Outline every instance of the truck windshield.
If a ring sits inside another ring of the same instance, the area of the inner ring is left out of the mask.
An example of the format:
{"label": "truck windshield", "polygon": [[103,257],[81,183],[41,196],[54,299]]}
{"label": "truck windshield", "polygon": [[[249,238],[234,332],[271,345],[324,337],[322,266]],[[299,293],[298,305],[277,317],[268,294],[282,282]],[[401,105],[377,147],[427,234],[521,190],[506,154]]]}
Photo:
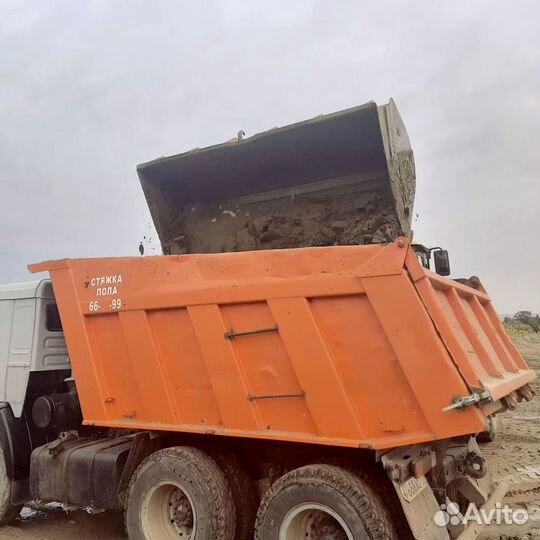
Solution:
{"label": "truck windshield", "polygon": [[425,268],[430,269],[430,266],[428,256],[424,251],[416,251],[416,255],[421,265]]}

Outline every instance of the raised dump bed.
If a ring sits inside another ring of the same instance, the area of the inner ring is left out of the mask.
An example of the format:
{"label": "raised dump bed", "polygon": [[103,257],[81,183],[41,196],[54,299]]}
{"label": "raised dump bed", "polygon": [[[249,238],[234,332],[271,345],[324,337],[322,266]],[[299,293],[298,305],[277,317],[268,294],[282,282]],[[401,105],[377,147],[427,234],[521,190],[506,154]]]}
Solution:
{"label": "raised dump bed", "polygon": [[64,328],[85,423],[104,427],[187,432],[379,449],[479,433],[500,400],[521,399],[534,376],[512,344],[486,294],[423,269],[404,237],[388,245],[326,247],[242,253],[156,257],[61,260],[30,266],[33,272],[49,270]]}

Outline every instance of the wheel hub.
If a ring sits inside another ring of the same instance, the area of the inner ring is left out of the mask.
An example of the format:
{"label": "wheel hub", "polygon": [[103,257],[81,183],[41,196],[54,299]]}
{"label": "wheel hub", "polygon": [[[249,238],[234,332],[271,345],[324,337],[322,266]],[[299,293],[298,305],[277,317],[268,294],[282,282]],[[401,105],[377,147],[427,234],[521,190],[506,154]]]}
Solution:
{"label": "wheel hub", "polygon": [[192,501],[189,494],[179,483],[163,481],[152,487],[145,495],[140,513],[141,525],[144,532],[144,537],[148,540],[194,540],[197,528],[197,518]]}
{"label": "wheel hub", "polygon": [[311,540],[347,540],[347,535],[341,526],[336,521],[333,517],[326,513],[321,511],[315,511],[308,516],[306,539]]}
{"label": "wheel hub", "polygon": [[171,494],[170,499],[169,506],[170,522],[176,529],[180,535],[188,540],[190,540],[192,535],[194,521],[192,508],[190,503],[184,492],[176,488]]}
{"label": "wheel hub", "polygon": [[350,528],[337,512],[325,505],[314,503],[303,503],[292,509],[288,513],[285,517],[280,527],[279,536],[279,540],[353,540],[353,535]]}

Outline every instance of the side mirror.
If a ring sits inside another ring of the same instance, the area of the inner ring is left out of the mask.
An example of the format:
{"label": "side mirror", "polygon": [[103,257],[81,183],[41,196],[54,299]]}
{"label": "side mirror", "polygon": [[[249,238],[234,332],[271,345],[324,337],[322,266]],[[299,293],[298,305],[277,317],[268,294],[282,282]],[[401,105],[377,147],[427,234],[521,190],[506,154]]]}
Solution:
{"label": "side mirror", "polygon": [[450,265],[448,251],[440,249],[433,252],[433,256],[435,268],[436,273],[442,276],[450,276]]}

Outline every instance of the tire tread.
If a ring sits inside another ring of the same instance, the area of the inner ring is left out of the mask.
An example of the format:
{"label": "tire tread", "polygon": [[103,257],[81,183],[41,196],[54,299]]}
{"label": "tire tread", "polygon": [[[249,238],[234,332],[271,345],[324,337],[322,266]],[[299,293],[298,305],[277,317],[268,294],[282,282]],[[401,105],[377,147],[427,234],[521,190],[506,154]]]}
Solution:
{"label": "tire tread", "polygon": [[354,507],[358,509],[370,540],[399,540],[388,513],[381,500],[367,483],[351,472],[335,465],[317,464],[319,465],[308,465],[292,471],[277,480],[264,496],[259,509],[255,529],[255,540],[268,540],[262,537],[264,518],[275,497],[288,486],[295,485],[318,487],[325,485],[337,491],[349,500]]}
{"label": "tire tread", "polygon": [[11,502],[11,482],[8,476],[6,468],[3,450],[0,447],[0,526],[7,525],[16,519],[19,515],[23,505],[13,505]]}
{"label": "tire tread", "polygon": [[[130,481],[128,492],[131,495],[134,486],[142,471],[150,465],[165,458],[175,458],[193,467],[204,481],[206,494],[211,510],[212,520],[213,540],[235,540],[236,519],[231,490],[223,473],[215,461],[201,450],[191,447],[171,447],[153,453],[141,463],[133,475]],[[127,530],[127,504],[126,506],[125,517]],[[129,505],[129,495],[127,499]]]}
{"label": "tire tread", "polygon": [[236,455],[232,452],[220,450],[209,450],[209,455],[213,458],[224,473],[231,489],[236,510],[236,531],[235,540],[252,540],[255,521],[259,500],[253,481],[249,474]]}

